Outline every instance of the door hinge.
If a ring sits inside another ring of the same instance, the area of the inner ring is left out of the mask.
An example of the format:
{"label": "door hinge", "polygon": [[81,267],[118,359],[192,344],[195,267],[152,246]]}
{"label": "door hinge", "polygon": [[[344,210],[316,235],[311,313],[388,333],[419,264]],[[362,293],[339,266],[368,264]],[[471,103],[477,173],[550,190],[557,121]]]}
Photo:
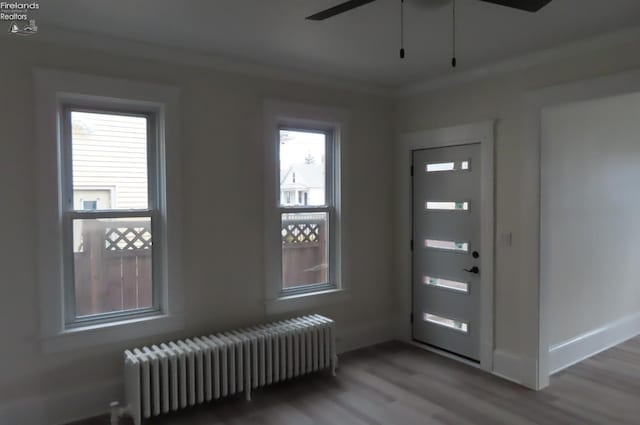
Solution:
{"label": "door hinge", "polygon": [[410,168],[410,176],[414,176],[414,167],[413,164]]}
{"label": "door hinge", "polygon": [[413,238],[410,242],[410,250],[413,251],[414,249],[414,242]]}
{"label": "door hinge", "polygon": [[414,317],[413,313],[410,313],[410,323],[414,323]]}

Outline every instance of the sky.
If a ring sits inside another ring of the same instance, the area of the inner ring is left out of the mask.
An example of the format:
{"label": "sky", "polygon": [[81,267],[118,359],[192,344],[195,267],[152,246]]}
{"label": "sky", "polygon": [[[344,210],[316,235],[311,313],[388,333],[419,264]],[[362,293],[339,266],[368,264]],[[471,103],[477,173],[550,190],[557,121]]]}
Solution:
{"label": "sky", "polygon": [[280,155],[281,169],[285,170],[294,164],[304,163],[306,158],[309,154],[315,158],[316,163],[323,163],[325,154],[325,135],[321,133],[316,133],[282,130],[280,142]]}

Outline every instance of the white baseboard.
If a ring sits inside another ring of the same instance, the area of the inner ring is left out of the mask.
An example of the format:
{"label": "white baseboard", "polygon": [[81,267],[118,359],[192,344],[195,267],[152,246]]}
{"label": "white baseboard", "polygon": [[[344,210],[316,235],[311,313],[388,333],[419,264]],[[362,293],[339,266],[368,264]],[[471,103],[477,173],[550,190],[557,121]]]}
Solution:
{"label": "white baseboard", "polygon": [[[109,403],[113,401],[122,401],[123,383],[121,379],[116,379],[83,388],[48,394],[43,396],[23,399],[0,404],[0,424],[15,425],[59,425],[108,413]],[[337,343],[338,353],[342,353],[373,345],[393,339],[392,328],[389,321],[376,321],[349,327],[337,327]]]}
{"label": "white baseboard", "polygon": [[549,363],[550,375],[560,371],[621,343],[640,334],[640,313],[627,317],[572,339],[550,347],[549,352]]}
{"label": "white baseboard", "polygon": [[122,380],[118,379],[99,383],[90,387],[49,394],[44,396],[22,399],[0,405],[0,424],[23,425],[59,425],[107,413],[109,402],[121,399],[123,391],[123,385]]}
{"label": "white baseboard", "polygon": [[523,380],[521,375],[522,371],[522,365],[521,358],[510,352],[504,350],[496,349],[494,350],[493,367],[493,374],[500,377],[519,384],[522,384]]}
{"label": "white baseboard", "polygon": [[497,349],[494,353],[492,374],[533,390],[537,389],[537,363],[535,359],[530,359],[505,350]]}

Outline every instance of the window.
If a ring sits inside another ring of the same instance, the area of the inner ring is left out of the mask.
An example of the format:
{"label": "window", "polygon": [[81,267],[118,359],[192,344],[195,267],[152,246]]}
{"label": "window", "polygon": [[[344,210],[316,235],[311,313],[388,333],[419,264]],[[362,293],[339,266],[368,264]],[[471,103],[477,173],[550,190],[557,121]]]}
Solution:
{"label": "window", "polygon": [[[60,173],[63,177],[62,198],[68,200],[63,206],[63,240],[72,241],[73,246],[65,246],[63,253],[66,297],[65,314],[67,326],[116,317],[125,313],[129,315],[159,310],[159,305],[154,296],[153,271],[154,267],[152,229],[158,226],[157,196],[160,192],[154,172],[159,168],[156,161],[157,142],[154,135],[156,116],[152,111],[132,113],[122,110],[96,110],[65,104],[62,119],[62,151],[66,153]],[[81,199],[82,208],[77,210],[78,198],[89,195],[82,187],[98,185],[114,187],[115,197],[99,207],[95,195],[92,200]]]}
{"label": "window", "polygon": [[[331,235],[330,231],[335,214],[331,173],[326,171],[333,169],[330,163],[332,144],[332,132],[324,130],[313,130],[282,127],[279,130],[278,156],[280,175],[286,177],[280,181],[280,193],[285,193],[285,198],[279,201],[279,210],[281,221],[281,266],[282,270],[281,293],[288,293],[315,290],[321,287],[333,287],[330,277],[331,272],[330,255]],[[297,197],[292,203],[290,186],[295,186]],[[291,174],[291,180],[285,178]]]}
{"label": "window", "polygon": [[348,295],[343,283],[341,259],[342,236],[340,230],[341,219],[340,148],[346,125],[346,115],[343,111],[306,105],[267,101],[265,105],[265,130],[267,136],[265,150],[265,275],[265,300],[267,313],[281,313],[299,310],[344,299]]}
{"label": "window", "polygon": [[82,207],[83,210],[97,210],[97,200],[89,201],[83,200],[85,201],[82,201],[83,206]]}
{"label": "window", "polygon": [[47,351],[60,351],[180,330],[182,326],[181,251],[180,167],[178,90],[171,87],[47,70],[38,70],[33,73],[37,103],[39,232],[38,251],[43,347]]}

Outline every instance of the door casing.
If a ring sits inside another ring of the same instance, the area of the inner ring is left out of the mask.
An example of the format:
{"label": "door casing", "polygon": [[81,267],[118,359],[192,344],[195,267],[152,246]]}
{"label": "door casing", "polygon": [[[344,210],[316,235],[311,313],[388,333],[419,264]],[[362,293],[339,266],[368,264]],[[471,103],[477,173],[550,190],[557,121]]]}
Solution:
{"label": "door casing", "polygon": [[[494,333],[494,252],[495,248],[494,221],[494,121],[483,122],[403,134],[400,138],[400,149],[395,162],[399,169],[396,202],[399,209],[397,225],[399,229],[397,239],[396,261],[399,270],[400,312],[396,325],[396,332],[401,339],[412,342],[412,329],[411,318],[413,302],[411,241],[412,237],[412,183],[411,168],[413,151],[418,150],[480,143],[482,171],[481,176],[481,250],[480,268],[482,272],[481,319],[480,327],[481,343],[480,367],[487,371],[493,371]],[[462,362],[469,363],[460,358]]]}

